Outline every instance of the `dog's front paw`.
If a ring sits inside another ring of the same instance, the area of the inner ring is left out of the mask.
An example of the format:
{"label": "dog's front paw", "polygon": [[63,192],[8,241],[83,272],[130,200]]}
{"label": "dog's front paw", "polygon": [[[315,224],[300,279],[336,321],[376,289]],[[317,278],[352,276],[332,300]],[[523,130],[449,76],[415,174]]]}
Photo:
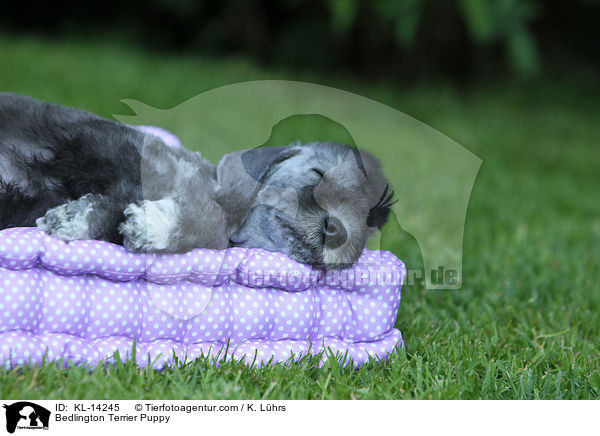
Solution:
{"label": "dog's front paw", "polygon": [[178,228],[178,208],[176,202],[171,199],[161,199],[163,200],[153,201],[145,200],[136,204],[133,203],[128,205],[124,212],[126,219],[119,227],[119,232],[124,236],[124,244],[127,249],[131,251],[163,251],[172,249],[172,245]]}
{"label": "dog's front paw", "polygon": [[48,210],[44,216],[36,220],[36,227],[48,234],[64,241],[90,239],[90,227],[88,221],[88,217],[93,209],[93,205],[90,196],[84,196],[77,200],[70,201],[64,204]]}

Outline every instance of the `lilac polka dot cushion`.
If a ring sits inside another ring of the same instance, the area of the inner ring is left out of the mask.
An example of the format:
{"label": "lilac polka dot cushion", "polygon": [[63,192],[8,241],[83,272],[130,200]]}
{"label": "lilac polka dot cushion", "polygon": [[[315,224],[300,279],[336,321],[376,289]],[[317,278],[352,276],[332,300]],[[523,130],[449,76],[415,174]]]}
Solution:
{"label": "lilac polka dot cushion", "polygon": [[387,251],[366,251],[351,269],[327,273],[296,262],[284,255],[259,249],[236,248],[225,250],[197,249],[184,254],[133,254],[120,246],[100,241],[74,241],[65,243],[33,228],[14,228],[0,231],[0,363],[6,367],[59,360],[82,365],[92,365],[113,359],[116,351],[122,357],[131,355],[135,344],[135,357],[140,365],[158,368],[173,364],[174,358],[183,363],[201,356],[217,356],[221,359],[244,359],[249,363],[280,362],[319,352],[347,355],[358,367],[372,357],[384,359],[403,343],[400,331],[394,328],[405,271],[403,263]]}

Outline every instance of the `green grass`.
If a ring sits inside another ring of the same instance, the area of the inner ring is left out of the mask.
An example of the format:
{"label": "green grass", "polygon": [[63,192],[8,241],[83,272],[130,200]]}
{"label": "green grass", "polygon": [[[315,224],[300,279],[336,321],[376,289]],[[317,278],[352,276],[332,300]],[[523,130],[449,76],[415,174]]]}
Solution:
{"label": "green grass", "polygon": [[[118,100],[129,97],[165,109],[214,86],[252,79],[301,79],[331,85],[374,98],[420,119],[464,145],[484,160],[470,200],[464,243],[464,284],[460,291],[429,291],[417,286],[405,287],[397,324],[406,338],[406,349],[384,364],[371,363],[359,370],[333,368],[317,370],[308,362],[287,367],[279,365],[258,369],[230,362],[216,366],[205,360],[163,371],[141,370],[130,363],[90,371],[80,368],[58,369],[54,365],[0,372],[0,398],[221,398],[305,399],[310,398],[361,399],[446,398],[535,399],[599,398],[600,394],[600,262],[600,203],[598,199],[598,173],[600,169],[600,92],[588,76],[546,77],[527,83],[502,82],[459,89],[443,84],[404,86],[387,83],[363,83],[352,77],[333,78],[286,71],[266,71],[242,59],[212,59],[144,53],[106,41],[69,42],[11,38],[0,36],[0,89],[28,94],[43,99],[86,108],[105,116],[128,111]],[[395,234],[391,248],[411,267],[421,266],[420,249],[409,236]]]}

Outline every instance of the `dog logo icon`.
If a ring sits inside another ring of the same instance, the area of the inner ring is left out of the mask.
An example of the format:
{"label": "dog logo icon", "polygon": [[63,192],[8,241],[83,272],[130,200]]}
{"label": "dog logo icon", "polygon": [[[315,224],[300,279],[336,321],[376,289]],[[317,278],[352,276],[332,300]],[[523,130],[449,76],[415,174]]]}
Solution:
{"label": "dog logo icon", "polygon": [[6,410],[6,429],[10,434],[14,433],[16,429],[48,429],[50,416],[51,412],[43,407],[31,402],[22,401],[8,405],[4,404],[3,406]]}
{"label": "dog logo icon", "polygon": [[[382,245],[371,247],[397,250],[402,241],[415,240],[415,253],[422,255],[424,270],[422,275],[423,283],[428,289],[459,289],[462,285],[463,237],[469,200],[482,160],[470,151],[431,127],[393,108],[371,99],[339,89],[311,83],[279,80],[260,80],[231,84],[206,91],[170,109],[157,109],[135,100],[122,100],[136,115],[113,115],[119,122],[140,126],[157,125],[179,135],[184,143],[194,144],[206,159],[221,163],[222,174],[235,194],[226,197],[227,202],[233,200],[233,211],[252,210],[252,214],[238,220],[247,224],[236,229],[231,242],[239,244],[274,244],[277,252],[291,240],[289,251],[299,257],[318,258],[320,254],[326,256],[325,263],[342,264],[355,261],[359,249],[349,250],[352,245],[361,248],[371,235],[365,228],[381,230]],[[343,154],[340,164],[328,159],[336,155],[319,144],[318,165],[309,164],[310,149],[303,146],[323,140],[353,146],[353,154]],[[363,183],[360,170],[365,170],[363,153],[370,153],[378,159],[390,185],[375,184],[375,189],[360,192],[354,186],[368,187],[376,179],[367,173]],[[326,251],[320,248],[321,232],[314,230],[317,222],[325,231],[329,247]],[[321,215],[332,213],[340,221],[313,221],[314,210]],[[255,209],[239,208],[240,199],[253,198]],[[382,228],[388,213],[396,222]],[[255,173],[252,167],[256,163],[268,171]],[[303,187],[316,186],[311,190],[294,188],[292,181]],[[284,147],[301,139],[301,147]],[[273,162],[281,167],[279,171],[268,170]],[[394,202],[391,186],[396,190],[398,201]],[[295,155],[285,154],[290,151],[302,150]],[[339,245],[344,239],[353,243]],[[298,217],[293,216],[296,209],[301,212]],[[223,160],[224,154],[233,160]]]}

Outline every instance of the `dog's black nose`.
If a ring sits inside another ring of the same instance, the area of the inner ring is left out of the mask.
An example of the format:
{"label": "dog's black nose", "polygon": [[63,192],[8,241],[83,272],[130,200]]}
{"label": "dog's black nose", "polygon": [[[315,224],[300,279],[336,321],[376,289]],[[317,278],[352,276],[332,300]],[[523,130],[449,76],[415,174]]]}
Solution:
{"label": "dog's black nose", "polygon": [[347,239],[347,232],[340,220],[334,217],[329,217],[324,220],[323,230],[324,236],[324,244],[327,248],[334,249],[339,247],[345,243]]}

